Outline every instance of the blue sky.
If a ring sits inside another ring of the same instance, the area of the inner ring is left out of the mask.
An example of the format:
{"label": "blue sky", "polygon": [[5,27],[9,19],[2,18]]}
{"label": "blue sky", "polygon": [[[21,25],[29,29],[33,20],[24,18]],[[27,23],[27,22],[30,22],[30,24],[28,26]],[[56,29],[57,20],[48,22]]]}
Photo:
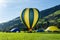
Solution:
{"label": "blue sky", "polygon": [[8,21],[13,19],[19,16],[20,16],[20,11],[24,9],[25,8],[38,8],[40,11],[54,6],[59,5],[60,5],[60,0],[0,0],[0,23]]}

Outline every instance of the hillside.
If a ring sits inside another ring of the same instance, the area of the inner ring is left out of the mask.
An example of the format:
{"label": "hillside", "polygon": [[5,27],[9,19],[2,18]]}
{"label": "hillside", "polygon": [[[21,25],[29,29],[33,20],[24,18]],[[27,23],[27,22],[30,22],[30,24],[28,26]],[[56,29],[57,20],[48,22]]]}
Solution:
{"label": "hillside", "polygon": [[[55,11],[54,13],[51,13],[50,15],[44,17],[39,21],[40,22],[40,24],[45,24],[44,28],[46,26],[47,29],[47,26],[49,25],[50,27],[52,25],[58,26],[60,28],[60,10]],[[49,21],[49,24],[48,24]],[[42,20],[42,21],[41,20]],[[40,21],[41,21],[41,22]]]}
{"label": "hillside", "polygon": [[[45,10],[40,11],[40,19],[37,25],[38,25],[40,29],[40,26],[44,26],[43,27],[43,28],[47,28],[48,26],[47,25],[49,24],[46,24],[47,21],[52,22],[52,20],[57,20],[60,24],[60,5],[56,6]],[[0,31],[8,31],[13,28],[16,27],[20,28],[21,29],[26,29],[27,27],[21,22],[20,17],[18,17],[10,21],[3,23],[0,24]],[[42,25],[40,25],[41,23]],[[58,27],[60,27],[59,25]],[[52,24],[52,23],[51,22],[51,24]],[[43,25],[43,24],[44,24],[45,25]]]}
{"label": "hillside", "polygon": [[60,5],[57,5],[57,6],[44,10],[40,11],[41,15],[40,13],[41,17],[41,18],[45,18],[44,17],[49,15],[59,10],[60,10]]}
{"label": "hillside", "polygon": [[8,22],[7,22],[0,24],[0,31],[8,31],[13,28],[15,27],[22,28],[20,29],[25,28],[26,28],[22,22],[21,23],[20,17],[18,17],[14,19]]}

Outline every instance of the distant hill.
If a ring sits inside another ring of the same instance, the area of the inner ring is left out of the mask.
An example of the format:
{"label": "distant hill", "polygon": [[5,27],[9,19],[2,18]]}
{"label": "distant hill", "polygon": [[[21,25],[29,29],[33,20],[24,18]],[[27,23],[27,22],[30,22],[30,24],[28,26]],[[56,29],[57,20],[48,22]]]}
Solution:
{"label": "distant hill", "polygon": [[[44,10],[40,11],[40,18],[41,20],[38,20],[40,21],[37,23],[41,24],[39,22],[41,22],[41,21],[42,20],[44,20],[45,23],[46,21],[50,20],[48,21],[55,20],[57,19],[60,23],[60,5],[57,5],[57,6]],[[27,27],[21,22],[20,17],[18,17],[8,22],[2,23],[0,25],[0,31],[11,31],[9,30],[15,27],[17,27],[21,29],[22,31],[22,29],[26,29]],[[40,27],[40,25],[38,26]],[[38,25],[39,24],[37,24],[37,25]],[[46,25],[46,27],[47,27],[47,26]],[[59,27],[60,27],[60,26],[59,25]],[[43,28],[44,28],[44,27],[43,26]]]}
{"label": "distant hill", "polygon": [[40,13],[41,17],[41,18],[45,18],[44,17],[49,15],[59,10],[60,10],[60,5],[57,5],[57,6],[44,10],[40,11],[41,15]]}
{"label": "distant hill", "polygon": [[[43,27],[44,28],[44,27],[47,28],[47,25],[51,26],[52,25],[58,26],[60,28],[60,10],[55,11],[54,13],[52,13],[47,16],[45,16],[45,17],[41,18],[41,20],[39,20],[39,22],[38,22],[40,24],[43,23],[45,26]],[[49,21],[49,24],[48,24]],[[43,20],[41,21],[41,20]]]}
{"label": "distant hill", "polygon": [[52,20],[53,19],[57,20],[55,19],[60,19],[60,10],[57,10],[57,11],[49,15],[44,17],[44,19],[46,19],[50,20],[51,19]]}
{"label": "distant hill", "polygon": [[0,24],[0,31],[8,31],[13,28],[15,27],[22,28],[26,28],[26,26],[21,22],[20,17],[18,17],[14,19],[8,22],[7,22]]}

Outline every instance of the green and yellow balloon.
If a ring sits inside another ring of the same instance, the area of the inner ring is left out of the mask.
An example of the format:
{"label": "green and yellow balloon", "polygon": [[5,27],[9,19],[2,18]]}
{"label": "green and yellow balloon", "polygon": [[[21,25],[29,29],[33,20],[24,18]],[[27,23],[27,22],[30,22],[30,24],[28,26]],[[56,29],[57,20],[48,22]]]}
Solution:
{"label": "green and yellow balloon", "polygon": [[26,25],[26,28],[27,26],[29,30],[33,28],[33,26],[34,28],[37,23],[39,19],[39,10],[35,8],[25,8],[22,12],[20,16],[20,17],[25,25]]}

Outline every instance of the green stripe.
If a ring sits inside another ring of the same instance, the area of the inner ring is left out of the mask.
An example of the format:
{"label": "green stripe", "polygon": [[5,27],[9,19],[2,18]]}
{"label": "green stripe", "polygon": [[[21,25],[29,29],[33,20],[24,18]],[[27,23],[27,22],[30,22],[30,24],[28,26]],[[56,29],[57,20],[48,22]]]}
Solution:
{"label": "green stripe", "polygon": [[30,28],[32,28],[32,26],[34,19],[34,12],[32,8],[30,8],[29,11],[29,16]]}

